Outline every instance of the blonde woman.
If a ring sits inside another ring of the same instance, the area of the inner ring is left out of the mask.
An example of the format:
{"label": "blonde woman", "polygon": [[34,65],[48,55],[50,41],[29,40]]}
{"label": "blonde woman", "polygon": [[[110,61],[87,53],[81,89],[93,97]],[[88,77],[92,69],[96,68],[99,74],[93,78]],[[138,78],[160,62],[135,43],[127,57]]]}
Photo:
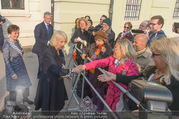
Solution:
{"label": "blonde woman", "polygon": [[[82,47],[86,45],[88,46],[93,43],[94,43],[94,40],[91,41],[90,38],[91,40],[91,35],[93,34],[89,34],[88,30],[89,26],[88,25],[88,20],[87,22],[86,18],[83,17],[79,18],[77,25],[78,27],[78,30],[77,28],[71,39],[71,42],[78,45],[77,46],[80,50],[81,48]],[[78,51],[76,54],[76,59],[74,58],[77,63],[77,64],[81,64],[82,63],[82,59]],[[80,41],[79,39],[80,38],[84,41]]]}
{"label": "blonde woman", "polygon": [[67,42],[67,38],[66,34],[62,31],[56,31],[52,36],[51,40],[50,41],[50,45],[44,53],[43,58],[42,56],[43,61],[42,62],[43,70],[42,77],[39,81],[36,94],[35,101],[35,110],[40,110],[38,109],[42,108],[42,111],[55,111],[55,112],[51,114],[57,114],[63,107],[65,103],[65,99],[66,101],[68,99],[66,90],[65,88],[63,76],[69,75],[71,72],[75,72],[75,70],[73,69],[66,69],[64,68],[65,62],[64,54],[63,54],[62,50],[64,46]]}
{"label": "blonde woman", "polygon": [[[169,109],[173,111],[179,111],[179,92],[178,94],[179,88],[179,42],[179,38],[163,38],[159,40],[157,40],[151,43],[152,57],[155,63],[155,65],[157,68],[156,72],[155,72],[149,77],[148,81],[151,81],[156,82],[162,84],[168,88],[171,92],[173,95],[173,101],[172,105],[169,106]],[[175,114],[179,115],[175,112],[172,113]]]}
{"label": "blonde woman", "polygon": [[[138,68],[134,60],[136,56],[136,53],[133,47],[131,42],[129,40],[125,39],[123,40],[119,40],[117,41],[113,50],[114,50],[114,55],[101,60],[96,60],[92,62],[86,64],[82,66],[82,70],[89,70],[89,69],[101,67],[104,68],[109,66],[108,71],[113,73],[114,74],[118,73],[123,74],[129,76],[138,75],[139,73]],[[109,85],[108,92],[107,90],[106,102],[110,108],[114,111],[118,111],[118,106],[117,106],[120,99],[121,91],[120,89],[115,86],[112,82],[107,82]],[[128,89],[128,86],[120,83],[120,85],[124,87],[126,89]]]}

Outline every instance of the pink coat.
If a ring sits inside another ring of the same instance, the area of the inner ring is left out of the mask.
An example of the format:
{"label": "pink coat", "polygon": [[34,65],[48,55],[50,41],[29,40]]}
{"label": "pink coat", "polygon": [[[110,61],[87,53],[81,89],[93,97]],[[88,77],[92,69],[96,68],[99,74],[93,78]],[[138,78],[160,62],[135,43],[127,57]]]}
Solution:
{"label": "pink coat", "polygon": [[[88,63],[85,64],[86,68],[86,70],[88,70],[92,68],[96,68],[101,67],[103,68],[109,66],[108,71],[113,73],[115,74],[120,73],[118,74],[122,74],[124,69],[128,72],[126,74],[127,76],[131,76],[138,75],[139,73],[138,68],[134,60],[133,59],[129,59],[125,61],[122,65],[118,65],[116,68],[114,63],[115,59],[113,56],[111,56],[109,57],[108,57],[104,59],[100,60],[96,60],[92,62]],[[108,82],[109,86],[108,91],[107,90],[106,102],[110,108],[114,111],[116,111],[116,104],[119,102],[120,98],[121,90],[117,87],[110,81]],[[128,86],[127,86],[123,84],[119,83],[121,86],[127,90],[128,90]]]}

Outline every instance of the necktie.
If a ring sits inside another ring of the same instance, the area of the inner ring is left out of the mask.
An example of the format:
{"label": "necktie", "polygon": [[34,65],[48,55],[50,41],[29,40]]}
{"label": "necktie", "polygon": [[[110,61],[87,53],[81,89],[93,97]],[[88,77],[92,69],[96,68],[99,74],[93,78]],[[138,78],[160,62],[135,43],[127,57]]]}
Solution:
{"label": "necktie", "polygon": [[50,40],[50,35],[49,24],[47,26],[48,38],[49,42]]}

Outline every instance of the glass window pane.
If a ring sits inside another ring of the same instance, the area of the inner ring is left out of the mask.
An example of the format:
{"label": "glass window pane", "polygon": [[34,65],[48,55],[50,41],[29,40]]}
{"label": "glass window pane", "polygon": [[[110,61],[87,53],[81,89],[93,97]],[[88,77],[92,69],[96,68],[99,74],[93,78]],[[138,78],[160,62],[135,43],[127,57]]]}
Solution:
{"label": "glass window pane", "polygon": [[[127,0],[126,5],[125,18],[123,19],[128,20],[138,20],[139,19],[141,4],[141,0]],[[126,14],[127,13],[129,14]]]}
{"label": "glass window pane", "polygon": [[24,9],[24,0],[1,0],[1,8],[4,9]]}

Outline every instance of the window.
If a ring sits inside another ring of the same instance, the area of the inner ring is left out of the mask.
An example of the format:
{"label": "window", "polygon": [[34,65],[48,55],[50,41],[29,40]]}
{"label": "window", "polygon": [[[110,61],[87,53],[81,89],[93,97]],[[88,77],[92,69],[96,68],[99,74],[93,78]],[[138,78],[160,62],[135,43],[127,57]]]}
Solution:
{"label": "window", "polygon": [[4,9],[24,9],[24,0],[1,0],[1,8]]}
{"label": "window", "polygon": [[174,9],[173,18],[179,18],[179,0],[176,0],[175,8]]}
{"label": "window", "polygon": [[126,8],[124,20],[138,20],[139,19],[141,4],[141,0],[127,0],[126,4]]}

